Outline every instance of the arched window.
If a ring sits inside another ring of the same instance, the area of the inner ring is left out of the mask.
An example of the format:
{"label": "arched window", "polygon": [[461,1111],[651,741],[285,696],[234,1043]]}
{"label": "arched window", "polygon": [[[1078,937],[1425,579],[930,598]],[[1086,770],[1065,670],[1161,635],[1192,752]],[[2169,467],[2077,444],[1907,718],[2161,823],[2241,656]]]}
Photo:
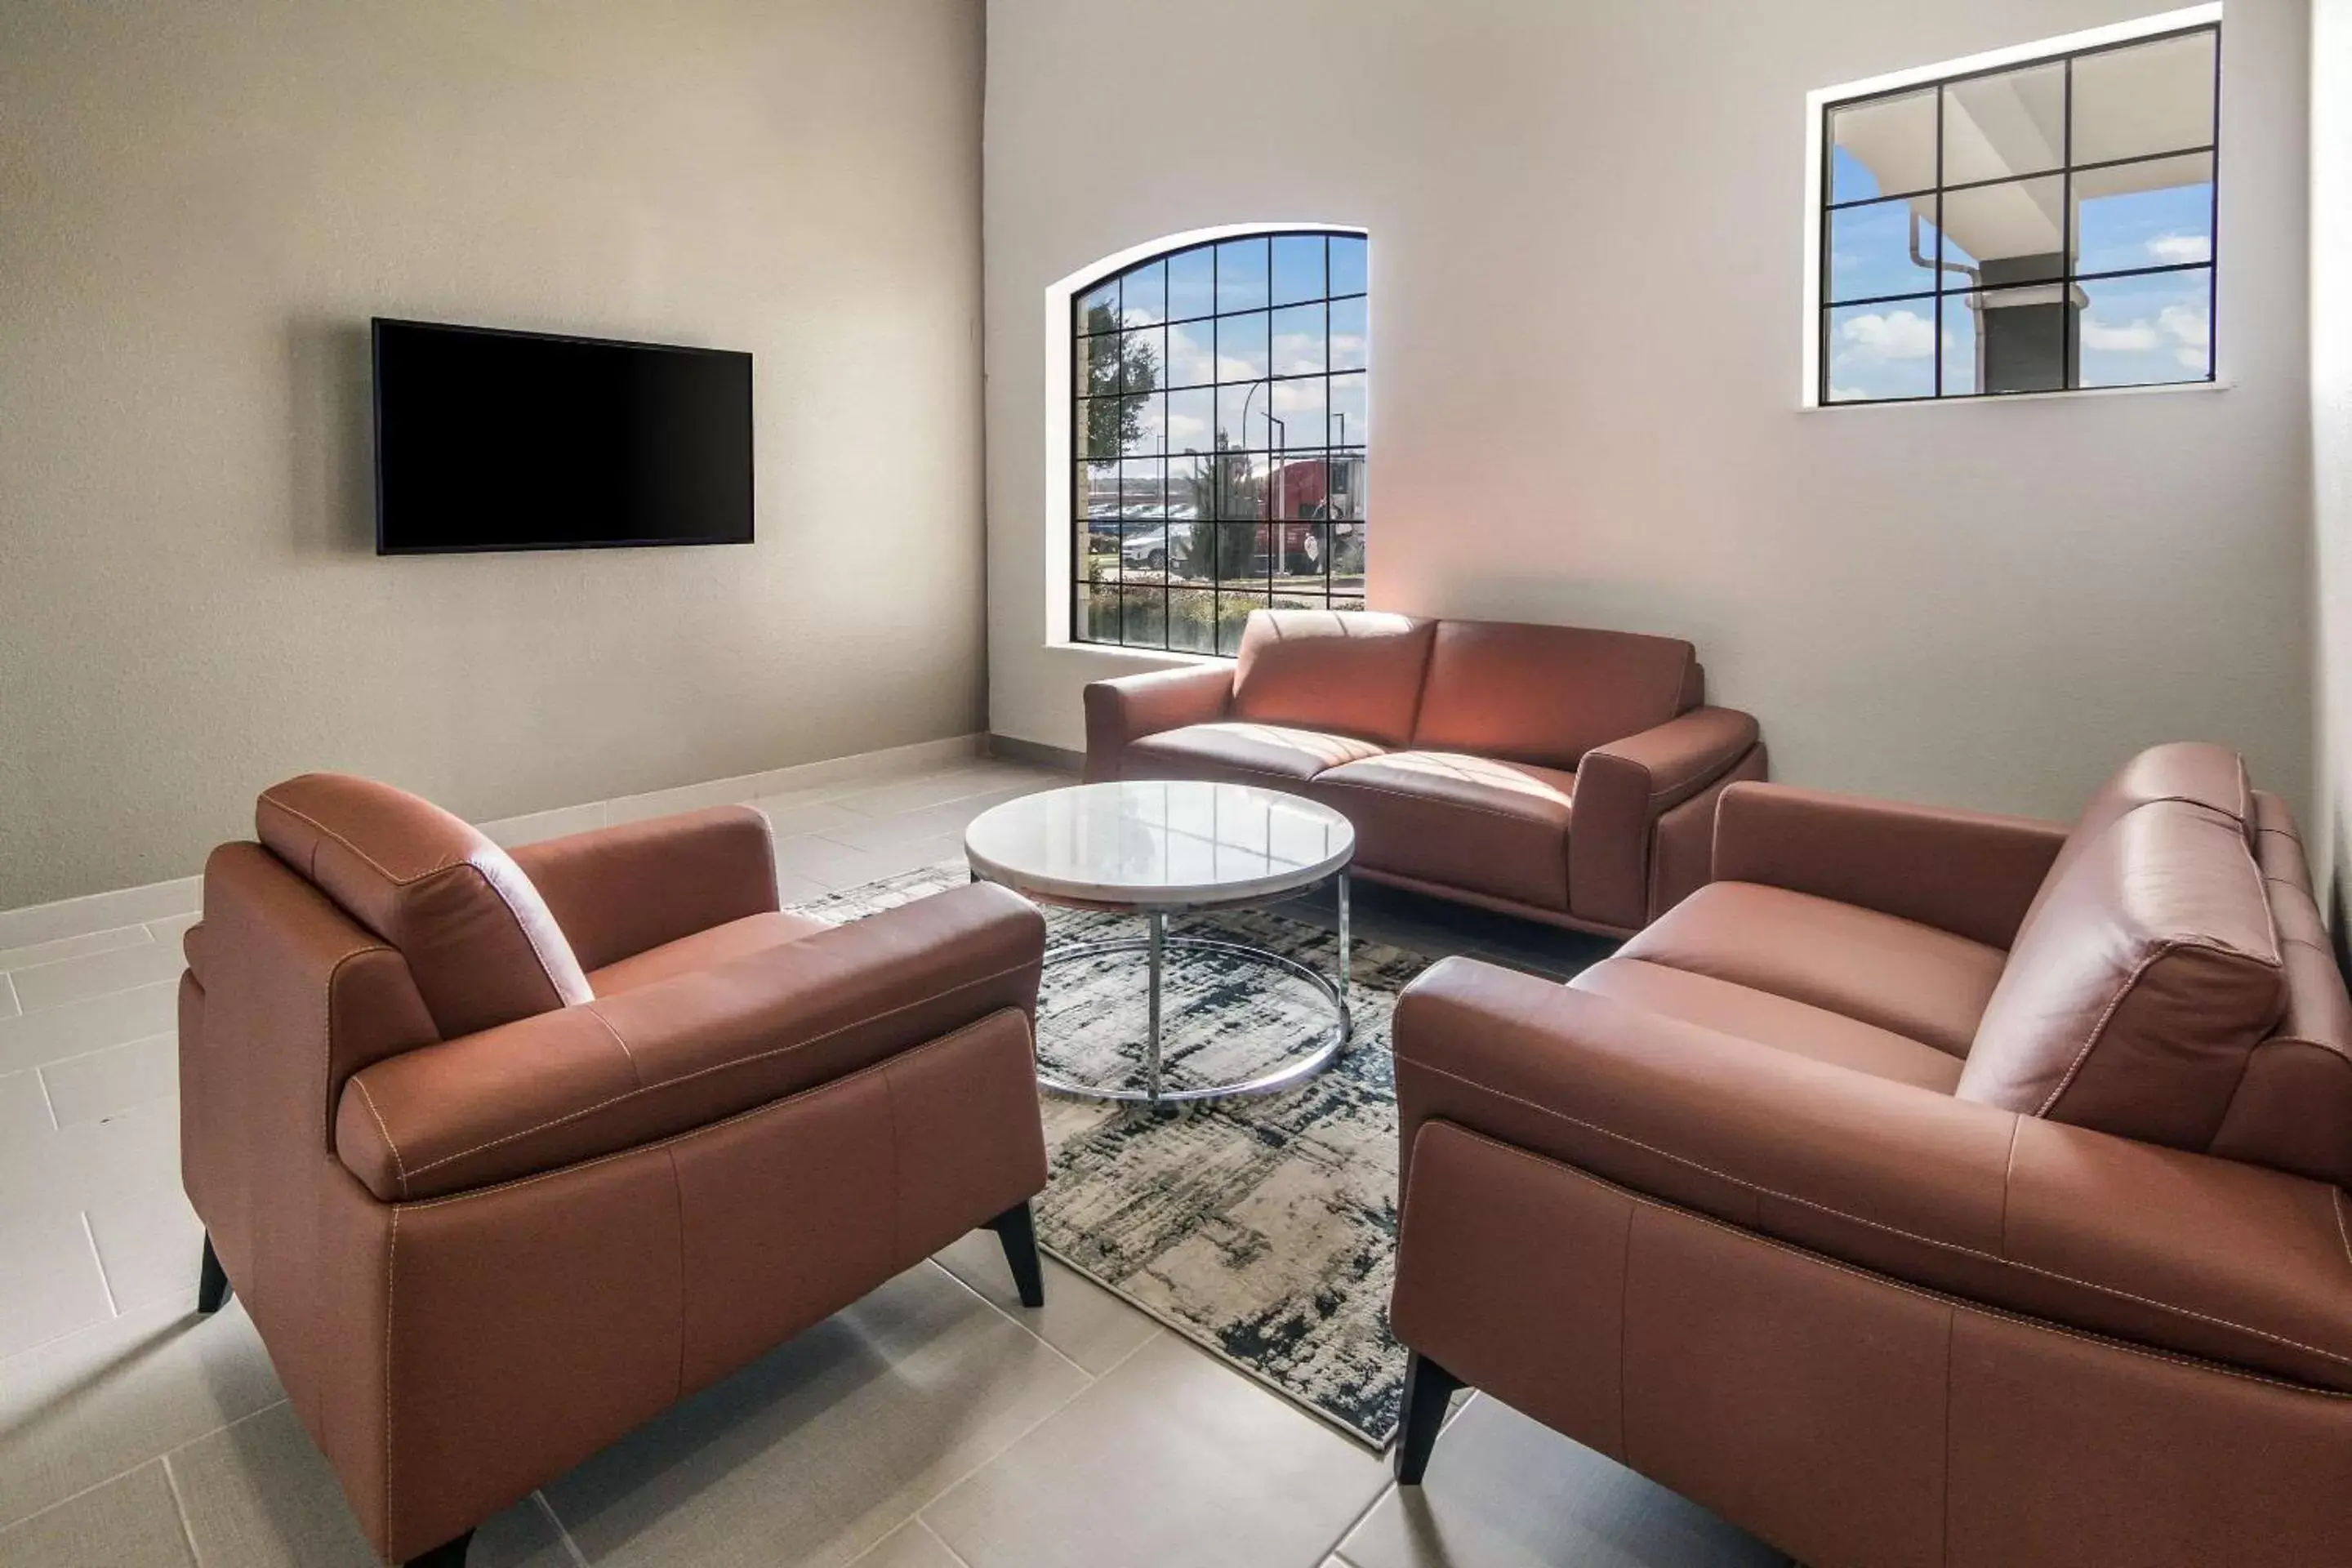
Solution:
{"label": "arched window", "polygon": [[1074,464],[1071,633],[1076,641],[1211,654],[1234,652],[1250,610],[1265,607],[1363,607],[1368,422],[1368,243],[1360,232],[1284,230],[1223,238],[1168,251],[1085,286],[1074,294],[1071,450]]}

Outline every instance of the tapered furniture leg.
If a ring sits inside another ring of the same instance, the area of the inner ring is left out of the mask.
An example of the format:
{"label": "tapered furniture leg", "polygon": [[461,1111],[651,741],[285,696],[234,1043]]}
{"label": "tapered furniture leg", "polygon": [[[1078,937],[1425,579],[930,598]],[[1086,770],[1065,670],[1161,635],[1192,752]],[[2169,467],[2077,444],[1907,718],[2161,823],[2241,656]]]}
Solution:
{"label": "tapered furniture leg", "polygon": [[204,1239],[196,1310],[200,1316],[208,1316],[215,1312],[225,1302],[230,1293],[231,1288],[208,1233]]}
{"label": "tapered furniture leg", "polygon": [[1025,1201],[988,1222],[988,1227],[998,1235],[1022,1304],[1029,1309],[1042,1308],[1045,1302],[1042,1269],[1030,1205]]}
{"label": "tapered furniture leg", "polygon": [[467,1552],[474,1531],[468,1531],[462,1535],[407,1562],[405,1568],[464,1568]]}
{"label": "tapered furniture leg", "polygon": [[1445,1417],[1451,1396],[1463,1384],[1441,1365],[1416,1352],[1409,1361],[1404,1388],[1401,1428],[1393,1462],[1398,1484],[1416,1487],[1420,1484]]}

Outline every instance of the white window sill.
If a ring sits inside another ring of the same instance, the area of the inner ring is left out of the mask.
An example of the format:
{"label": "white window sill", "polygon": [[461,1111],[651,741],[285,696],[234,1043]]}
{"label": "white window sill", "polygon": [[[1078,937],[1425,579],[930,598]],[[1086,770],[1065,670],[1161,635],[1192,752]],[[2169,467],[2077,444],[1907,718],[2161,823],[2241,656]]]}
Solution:
{"label": "white window sill", "polygon": [[1141,648],[1112,644],[1050,639],[1044,646],[1047,652],[1071,652],[1164,665],[1203,664],[1232,664],[1231,657],[1173,650]]}
{"label": "white window sill", "polygon": [[2203,395],[2230,391],[2237,385],[2233,379],[2144,385],[2084,388],[2045,392],[1963,395],[1939,398],[1863,400],[1825,404],[1809,400],[1799,406],[1801,413],[1845,412],[1859,409],[1909,408],[2005,405],[2017,403],[2189,394]]}

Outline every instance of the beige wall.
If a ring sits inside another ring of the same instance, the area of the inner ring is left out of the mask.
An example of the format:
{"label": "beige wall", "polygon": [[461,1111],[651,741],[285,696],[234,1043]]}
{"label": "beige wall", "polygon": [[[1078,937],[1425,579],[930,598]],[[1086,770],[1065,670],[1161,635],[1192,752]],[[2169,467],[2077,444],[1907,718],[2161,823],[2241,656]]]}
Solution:
{"label": "beige wall", "polygon": [[2332,873],[2339,942],[2346,938],[2341,917],[2347,896],[2347,874],[2352,865],[2352,0],[2314,0],[2312,107],[2313,405],[2320,626],[2319,790],[2322,808],[2314,859]]}
{"label": "beige wall", "polygon": [[[971,731],[982,716],[982,611],[977,319],[982,9],[975,0],[11,0],[0,8],[0,907],[189,873],[211,842],[248,830],[252,795],[293,771],[339,767],[390,779],[483,818]],[[366,320],[376,313],[723,346],[756,355],[758,543],[738,548],[380,560],[372,555]]]}
{"label": "beige wall", "polygon": [[1375,605],[1413,612],[1575,622],[1678,633],[1699,643],[1717,697],[1760,715],[1781,778],[1995,808],[2068,815],[2126,752],[2165,737],[2204,737],[2244,747],[2263,782],[2303,801],[2312,764],[2305,321],[2306,11],[2300,0],[2230,0],[2219,340],[2229,391],[1799,413],[1807,91],[2163,9],[2132,0],[1196,0],[1179,24],[1144,0],[992,0],[985,155],[992,728],[1062,747],[1082,744],[1079,686],[1134,660],[1045,646],[1044,289],[1097,258],[1164,234],[1242,219],[1314,219],[1365,226],[1372,234],[1374,419],[1370,582]]}

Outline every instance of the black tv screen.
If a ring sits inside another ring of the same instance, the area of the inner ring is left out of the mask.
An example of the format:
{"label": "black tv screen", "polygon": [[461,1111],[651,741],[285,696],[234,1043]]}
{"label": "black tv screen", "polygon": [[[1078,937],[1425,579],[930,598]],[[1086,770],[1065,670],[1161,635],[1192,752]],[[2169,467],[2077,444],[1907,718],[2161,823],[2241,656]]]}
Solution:
{"label": "black tv screen", "polygon": [[378,319],[373,322],[378,552],[383,554],[677,544],[745,543],[752,539],[751,356],[748,353]]}

